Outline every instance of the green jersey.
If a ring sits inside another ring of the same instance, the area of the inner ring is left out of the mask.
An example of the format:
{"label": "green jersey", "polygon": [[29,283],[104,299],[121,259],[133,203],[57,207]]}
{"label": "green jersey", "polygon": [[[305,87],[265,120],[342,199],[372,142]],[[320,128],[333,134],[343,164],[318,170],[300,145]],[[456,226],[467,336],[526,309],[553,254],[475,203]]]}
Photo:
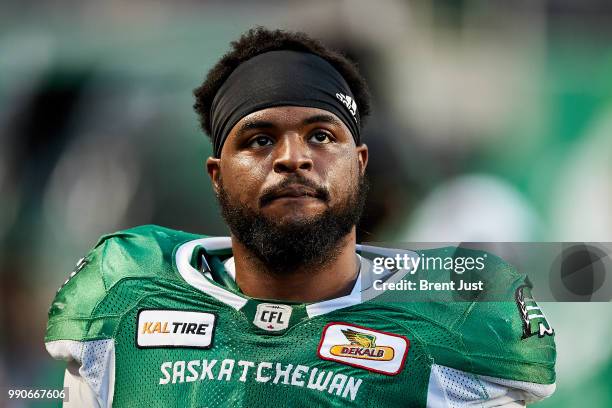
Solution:
{"label": "green jersey", "polygon": [[[51,306],[45,342],[51,356],[70,361],[79,371],[71,371],[85,386],[98,407],[212,407],[329,406],[333,407],[434,406],[494,405],[515,401],[530,402],[546,397],[554,391],[555,335],[536,302],[531,298],[529,281],[501,259],[488,255],[485,269],[480,271],[486,290],[476,297],[463,294],[456,288],[433,299],[426,291],[396,290],[416,276],[407,270],[390,268],[376,272],[376,258],[389,255],[389,249],[358,245],[356,253],[361,265],[360,277],[350,295],[314,303],[299,303],[247,297],[235,284],[230,238],[195,235],[156,226],[144,226],[103,236],[59,290]],[[483,255],[476,251],[451,247],[417,252],[403,251],[415,259],[429,257],[454,258]]]}

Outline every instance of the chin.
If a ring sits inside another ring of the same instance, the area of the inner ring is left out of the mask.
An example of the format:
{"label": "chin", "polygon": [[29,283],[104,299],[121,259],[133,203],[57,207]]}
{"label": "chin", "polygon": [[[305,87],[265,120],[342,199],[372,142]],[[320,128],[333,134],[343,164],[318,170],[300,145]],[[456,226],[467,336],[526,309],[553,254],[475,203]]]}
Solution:
{"label": "chin", "polygon": [[323,214],[323,211],[306,211],[295,209],[291,209],[293,210],[281,212],[280,214],[275,212],[274,213],[266,214],[268,220],[277,225],[282,227],[289,226],[302,226],[310,223],[317,218]]}
{"label": "chin", "polygon": [[272,221],[283,222],[287,221],[291,222],[293,220],[297,222],[310,220],[325,213],[326,207],[322,202],[318,201],[303,203],[298,203],[285,201],[283,202],[274,202],[262,209],[262,214]]}
{"label": "chin", "polygon": [[301,213],[299,214],[289,214],[273,219],[273,221],[280,226],[286,226],[293,225],[297,226],[311,223],[315,219],[321,214],[305,214]]}

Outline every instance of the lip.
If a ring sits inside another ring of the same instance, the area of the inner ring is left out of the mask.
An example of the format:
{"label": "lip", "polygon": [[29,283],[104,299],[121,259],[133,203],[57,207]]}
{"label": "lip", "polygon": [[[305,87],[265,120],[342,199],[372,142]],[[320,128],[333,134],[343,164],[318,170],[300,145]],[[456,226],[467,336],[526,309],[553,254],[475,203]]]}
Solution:
{"label": "lip", "polygon": [[314,190],[304,186],[289,186],[274,193],[270,199],[270,202],[275,200],[284,199],[297,199],[312,198],[319,199],[318,195]]}

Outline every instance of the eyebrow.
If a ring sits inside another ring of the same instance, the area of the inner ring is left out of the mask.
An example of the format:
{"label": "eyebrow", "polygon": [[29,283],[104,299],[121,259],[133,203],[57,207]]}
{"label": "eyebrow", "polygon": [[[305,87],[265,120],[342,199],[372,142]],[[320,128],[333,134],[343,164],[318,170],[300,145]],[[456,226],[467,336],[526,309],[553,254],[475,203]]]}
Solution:
{"label": "eyebrow", "polygon": [[[249,120],[244,122],[236,132],[236,136],[239,138],[245,133],[250,130],[257,129],[273,129],[277,126],[273,122],[262,120]],[[302,125],[308,125],[316,123],[326,123],[340,127],[342,126],[341,122],[332,115],[324,114],[319,114],[307,118],[303,120]]]}
{"label": "eyebrow", "polygon": [[318,114],[320,115],[315,115],[308,118],[303,121],[303,125],[307,125],[321,122],[330,124],[341,127],[342,125],[339,120],[334,117],[335,116],[324,114]]}
{"label": "eyebrow", "polygon": [[256,129],[270,129],[275,128],[275,124],[269,121],[257,120],[253,120],[251,121],[247,121],[240,126],[236,133],[236,137],[240,137],[249,130]]}

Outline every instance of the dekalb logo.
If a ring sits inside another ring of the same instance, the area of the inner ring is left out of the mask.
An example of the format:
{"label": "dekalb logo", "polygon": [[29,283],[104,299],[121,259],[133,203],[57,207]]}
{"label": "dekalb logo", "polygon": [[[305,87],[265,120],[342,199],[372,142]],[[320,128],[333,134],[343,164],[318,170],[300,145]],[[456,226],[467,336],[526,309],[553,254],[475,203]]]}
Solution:
{"label": "dekalb logo", "polygon": [[382,346],[376,346],[375,342],[376,336],[369,334],[356,331],[350,329],[342,330],[341,331],[350,342],[350,345],[336,345],[331,347],[330,352],[333,356],[348,357],[353,357],[361,359],[385,361],[389,361],[393,359],[394,355],[394,350],[392,347]]}
{"label": "dekalb logo", "polygon": [[340,363],[387,375],[398,375],[403,369],[410,345],[410,341],[403,336],[346,323],[335,322],[325,326],[319,346],[318,355],[321,359]]}
{"label": "dekalb logo", "polygon": [[209,313],[173,310],[141,310],[138,315],[137,332],[136,340],[138,347],[185,347],[208,348],[211,346],[216,318],[215,314]]}
{"label": "dekalb logo", "polygon": [[268,303],[258,303],[253,323],[260,328],[269,331],[279,331],[287,329],[292,312],[292,307],[287,305],[283,305]]}

